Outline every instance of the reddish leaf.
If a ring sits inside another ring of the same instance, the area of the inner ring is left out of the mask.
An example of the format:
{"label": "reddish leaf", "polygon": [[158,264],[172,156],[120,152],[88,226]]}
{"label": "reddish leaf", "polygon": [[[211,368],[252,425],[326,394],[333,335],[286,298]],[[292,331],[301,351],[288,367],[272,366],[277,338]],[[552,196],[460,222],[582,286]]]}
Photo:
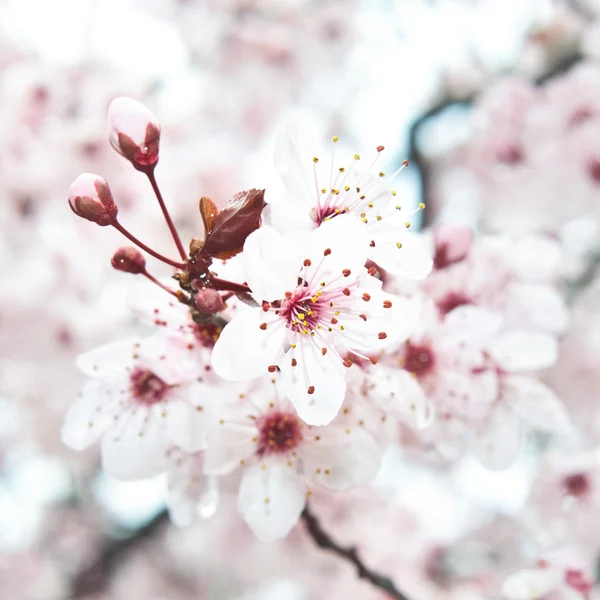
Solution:
{"label": "reddish leaf", "polygon": [[264,190],[253,189],[248,191],[238,193],[212,221],[212,228],[208,231],[202,252],[203,255],[221,259],[230,258],[242,251],[246,238],[261,225],[261,214],[265,205],[264,198]]}

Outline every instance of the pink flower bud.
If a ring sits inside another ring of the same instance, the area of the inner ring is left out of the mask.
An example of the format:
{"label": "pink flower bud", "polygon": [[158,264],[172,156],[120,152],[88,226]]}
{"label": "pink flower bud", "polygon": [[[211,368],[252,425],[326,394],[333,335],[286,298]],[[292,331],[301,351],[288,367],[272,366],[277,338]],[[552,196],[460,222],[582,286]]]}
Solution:
{"label": "pink flower bud", "polygon": [[83,173],[70,185],[68,202],[73,212],[79,216],[96,223],[101,226],[107,226],[112,224],[115,220],[118,212],[118,208],[113,199],[111,191],[107,182],[101,177],[97,175],[89,173]]}
{"label": "pink flower bud", "polygon": [[223,300],[219,292],[213,289],[206,288],[198,290],[195,300],[197,308],[201,311],[208,314],[214,314],[221,311],[225,308]]}
{"label": "pink flower bud", "polygon": [[141,103],[128,97],[117,97],[111,103],[108,110],[109,132],[110,142],[114,149],[130,161],[136,169],[143,171],[153,168],[158,161],[159,155],[160,127],[157,117]]}
{"label": "pink flower bud", "polygon": [[145,258],[136,248],[130,247],[122,247],[116,251],[111,260],[111,263],[114,268],[121,271],[134,274],[141,274],[145,272]]}

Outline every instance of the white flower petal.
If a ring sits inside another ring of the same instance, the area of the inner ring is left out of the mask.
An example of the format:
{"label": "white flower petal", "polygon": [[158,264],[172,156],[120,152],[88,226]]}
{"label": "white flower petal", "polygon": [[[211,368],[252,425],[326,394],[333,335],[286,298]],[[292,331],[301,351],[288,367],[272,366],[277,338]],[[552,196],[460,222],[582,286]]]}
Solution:
{"label": "white flower petal", "polygon": [[369,258],[390,273],[396,275],[410,279],[419,280],[423,279],[432,271],[433,261],[427,243],[422,237],[406,231],[403,223],[388,224],[385,219],[375,227],[367,227],[367,234],[375,246],[369,245]]}
{"label": "white flower petal", "polygon": [[324,158],[316,133],[310,125],[305,122],[294,121],[287,124],[283,129],[276,140],[274,156],[275,166],[292,197],[304,203],[308,212],[315,203],[318,197],[314,182],[314,170],[319,168],[319,164],[313,161],[314,156]]}
{"label": "white flower petal", "polygon": [[[299,341],[297,348],[288,350],[280,364],[281,374],[281,385],[284,392],[293,404],[301,419],[311,425],[323,425],[332,421],[338,413],[341,407],[345,396],[346,386],[344,368],[340,360],[335,355],[333,351],[329,351],[324,355],[313,339],[307,336]],[[296,366],[291,366],[292,356],[297,360]]]}
{"label": "white flower petal", "polygon": [[562,295],[555,289],[545,284],[529,283],[512,283],[507,290],[506,311],[509,319],[520,326],[538,329],[554,334],[561,334],[567,329],[569,322],[569,312]]}
{"label": "white flower petal", "polygon": [[502,379],[502,395],[504,402],[512,406],[517,413],[532,426],[543,430],[559,432],[564,432],[569,429],[570,421],[568,413],[563,403],[550,388],[541,382],[530,377],[520,376],[507,376]]}
{"label": "white flower petal", "polygon": [[432,406],[423,391],[417,379],[405,370],[397,368],[392,369],[388,367],[378,365],[369,369],[367,373],[367,385],[368,393],[380,406],[384,412],[409,423],[413,427],[420,429],[429,426],[432,422],[435,414]]}
{"label": "white flower petal", "polygon": [[164,420],[161,414],[162,408],[157,405],[149,410],[139,408],[134,412],[122,415],[120,422],[103,438],[102,447],[102,462],[104,470],[115,479],[130,480],[152,477],[159,474],[165,470],[167,465],[166,461],[168,444]]}
{"label": "white flower petal", "polygon": [[[193,405],[185,400],[171,401],[165,409],[168,434],[171,443],[186,452],[196,452],[206,448],[211,427],[214,422],[214,418],[212,414],[212,407],[210,402],[204,402]],[[194,386],[201,398],[202,396],[203,386]]]}
{"label": "white flower petal", "polygon": [[284,298],[285,292],[294,290],[297,285],[298,273],[302,264],[295,249],[284,236],[271,227],[263,226],[250,234],[246,240],[242,257],[247,283],[251,289],[254,297],[259,302],[263,300],[270,301]]}
{"label": "white flower petal", "polygon": [[448,313],[445,317],[437,333],[440,347],[452,346],[462,342],[474,342],[487,340],[492,336],[497,334],[502,324],[502,318],[499,313],[472,305],[464,305],[456,308]]}
{"label": "white flower petal", "polygon": [[108,344],[79,355],[76,360],[77,367],[87,376],[97,378],[105,377],[121,373],[127,370],[128,367],[132,365],[134,360],[133,355],[136,354],[136,345],[141,343],[141,338],[136,337]]}
{"label": "white flower petal", "polygon": [[[155,326],[162,327],[172,330],[189,331],[192,324],[189,307],[182,304],[165,291],[154,284],[144,279],[131,284],[127,292],[127,301],[130,308],[140,319]],[[170,278],[162,282],[173,288],[174,281]]]}
{"label": "white flower petal", "polygon": [[502,594],[509,600],[530,600],[544,597],[561,585],[561,576],[559,572],[549,569],[530,569],[517,572],[506,579],[502,587]]}
{"label": "white flower petal", "polygon": [[524,281],[545,281],[556,276],[559,272],[563,255],[560,245],[557,241],[540,235],[532,235],[515,240],[510,240],[504,249],[505,255],[511,263],[516,275]]}
{"label": "white flower petal", "polygon": [[272,458],[250,467],[245,470],[240,486],[238,500],[238,510],[258,538],[264,541],[269,541],[282,538],[288,533],[298,520],[306,502],[306,494],[302,480],[295,470],[295,466],[288,466],[285,460]]}
{"label": "white flower petal", "polygon": [[230,472],[237,468],[256,452],[257,444],[253,440],[257,434],[257,427],[252,423],[245,423],[224,418],[216,425],[205,454],[205,473],[213,475],[222,475]]}
{"label": "white flower petal", "polygon": [[555,338],[548,334],[521,330],[515,330],[506,333],[499,337],[490,347],[490,353],[493,359],[497,362],[499,367],[507,371],[528,371],[546,368],[555,364],[558,356],[558,346]]}
{"label": "white flower petal", "polygon": [[[307,249],[302,259],[308,258],[312,264],[303,271],[305,278],[309,280],[315,277],[327,282],[335,278],[339,278],[344,270],[349,270],[353,275],[361,273],[368,258],[369,242],[363,226],[359,220],[351,215],[341,215],[325,222],[312,232],[307,241]],[[325,250],[330,251],[325,257]]]}
{"label": "white flower petal", "polygon": [[117,401],[113,395],[106,394],[104,388],[96,381],[88,381],[81,391],[80,395],[70,407],[66,415],[61,434],[61,438],[64,444],[75,450],[83,450],[99,439],[113,423],[113,410]]}
{"label": "white flower petal", "polygon": [[474,443],[474,450],[481,463],[486,467],[493,470],[503,470],[509,468],[514,462],[519,454],[523,437],[523,427],[521,421],[514,412],[499,406],[494,412],[485,430],[479,433]]}
{"label": "white flower petal", "polygon": [[190,525],[195,521],[197,516],[204,518],[212,516],[217,508],[219,497],[219,492],[217,478],[204,476],[202,454],[187,454],[172,449],[169,454],[168,483],[168,503],[170,518],[175,525],[182,527]]}
{"label": "white flower petal", "polygon": [[326,427],[313,429],[310,440],[306,440],[298,449],[298,454],[302,462],[305,476],[324,487],[335,490],[345,490],[359,485],[363,485],[373,480],[379,471],[383,451],[371,433],[359,427],[346,427],[342,425],[330,425]]}
{"label": "white flower petal", "polygon": [[264,330],[260,329],[261,324],[273,319],[272,313],[266,313],[260,308],[240,308],[239,311],[225,327],[215,345],[212,355],[212,366],[216,373],[225,379],[236,381],[250,380],[266,373],[268,366],[276,364],[283,347],[284,340],[287,334],[287,330],[283,324],[277,323]]}

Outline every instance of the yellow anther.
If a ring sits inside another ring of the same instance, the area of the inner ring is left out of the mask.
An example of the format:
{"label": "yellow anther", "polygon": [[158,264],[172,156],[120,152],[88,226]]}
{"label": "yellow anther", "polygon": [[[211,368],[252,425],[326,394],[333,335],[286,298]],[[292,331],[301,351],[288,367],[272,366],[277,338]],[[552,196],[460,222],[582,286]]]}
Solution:
{"label": "yellow anther", "polygon": [[340,167],[339,170],[340,173],[344,173],[345,172],[345,168],[344,167]]}
{"label": "yellow anther", "polygon": [[406,228],[410,228],[411,224],[409,221],[406,221],[405,224]]}
{"label": "yellow anther", "polygon": [[316,157],[313,157],[313,161],[314,163],[318,163],[319,161],[318,157],[314,156]]}
{"label": "yellow anther", "polygon": [[350,190],[350,186],[346,185],[344,188],[344,189],[346,192]]}
{"label": "yellow anther", "polygon": [[322,188],[321,191],[322,194],[326,194],[327,193],[327,189],[326,188]]}
{"label": "yellow anther", "polygon": [[385,173],[383,172],[379,172],[379,177],[384,177],[385,175]]}
{"label": "yellow anther", "polygon": [[362,220],[364,223],[368,223],[368,219],[367,218],[363,218]]}
{"label": "yellow anther", "polygon": [[381,221],[382,219],[383,218],[379,215],[377,215],[376,219],[378,220],[376,221]]}
{"label": "yellow anther", "polygon": [[342,325],[341,324],[339,328],[341,330],[339,331],[343,331],[344,330],[344,326]]}
{"label": "yellow anther", "polygon": [[331,193],[335,195],[339,195],[339,190],[335,189],[333,189],[332,188]]}
{"label": "yellow anther", "polygon": [[339,141],[339,137],[337,136],[333,136],[332,140],[335,144],[336,143]]}
{"label": "yellow anther", "polygon": [[360,157],[358,154],[354,154],[353,158],[355,159],[353,160],[359,160],[360,158]]}
{"label": "yellow anther", "polygon": [[402,243],[400,242],[396,242],[396,245],[398,249],[402,248]]}
{"label": "yellow anther", "polygon": [[419,203],[419,207],[422,211],[425,207],[425,203]]}
{"label": "yellow anther", "polygon": [[373,208],[374,205],[373,202],[369,202],[368,205],[369,208]]}
{"label": "yellow anther", "polygon": [[303,313],[299,313],[298,316],[299,319],[303,321],[304,319],[305,321],[305,315]]}
{"label": "yellow anther", "polygon": [[361,219],[362,218],[366,217],[366,212],[365,214],[364,212],[360,214]]}
{"label": "yellow anther", "polygon": [[334,313],[336,316],[340,314],[340,311],[335,311],[335,313]]}

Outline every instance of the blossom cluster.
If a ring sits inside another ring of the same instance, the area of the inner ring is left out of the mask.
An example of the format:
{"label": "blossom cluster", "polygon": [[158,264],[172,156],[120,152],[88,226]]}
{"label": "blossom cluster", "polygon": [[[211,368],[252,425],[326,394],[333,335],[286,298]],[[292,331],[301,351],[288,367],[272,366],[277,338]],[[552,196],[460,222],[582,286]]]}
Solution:
{"label": "blossom cluster", "polygon": [[[539,377],[557,358],[557,340],[569,323],[569,314],[559,290],[559,254],[555,241],[536,234],[518,240],[497,236],[476,236],[469,228],[446,225],[421,234],[413,231],[420,210],[405,205],[393,186],[407,162],[387,176],[382,167],[383,145],[364,155],[342,156],[343,143],[335,136],[327,152],[303,124],[292,124],[281,133],[275,147],[275,164],[285,187],[273,196],[259,188],[238,193],[221,211],[210,198],[202,197],[198,206],[205,232],[184,245],[170,216],[154,172],[160,156],[161,127],[155,115],[134,99],[119,97],[109,107],[110,145],[148,179],[172,236],[179,258],[171,259],[141,241],[120,222],[118,202],[104,178],[87,172],[76,179],[69,190],[69,205],[76,215],[103,227],[113,227],[137,246],[118,248],[112,259],[113,268],[144,278],[130,288],[130,307],[155,330],[148,336],[119,341],[78,356],[77,366],[89,379],[66,416],[62,436],[65,444],[79,451],[101,440],[103,468],[112,476],[130,481],[167,472],[169,506],[173,522],[183,525],[217,510],[220,478],[231,475],[239,482],[238,510],[258,538],[269,541],[285,536],[299,519],[308,498],[319,488],[342,491],[374,481],[387,448],[396,443],[449,464],[471,452],[488,468],[505,469],[517,459],[525,433],[532,429],[567,438],[571,433],[570,418],[560,399]],[[174,268],[171,280],[156,277],[148,271],[142,251]]]}

